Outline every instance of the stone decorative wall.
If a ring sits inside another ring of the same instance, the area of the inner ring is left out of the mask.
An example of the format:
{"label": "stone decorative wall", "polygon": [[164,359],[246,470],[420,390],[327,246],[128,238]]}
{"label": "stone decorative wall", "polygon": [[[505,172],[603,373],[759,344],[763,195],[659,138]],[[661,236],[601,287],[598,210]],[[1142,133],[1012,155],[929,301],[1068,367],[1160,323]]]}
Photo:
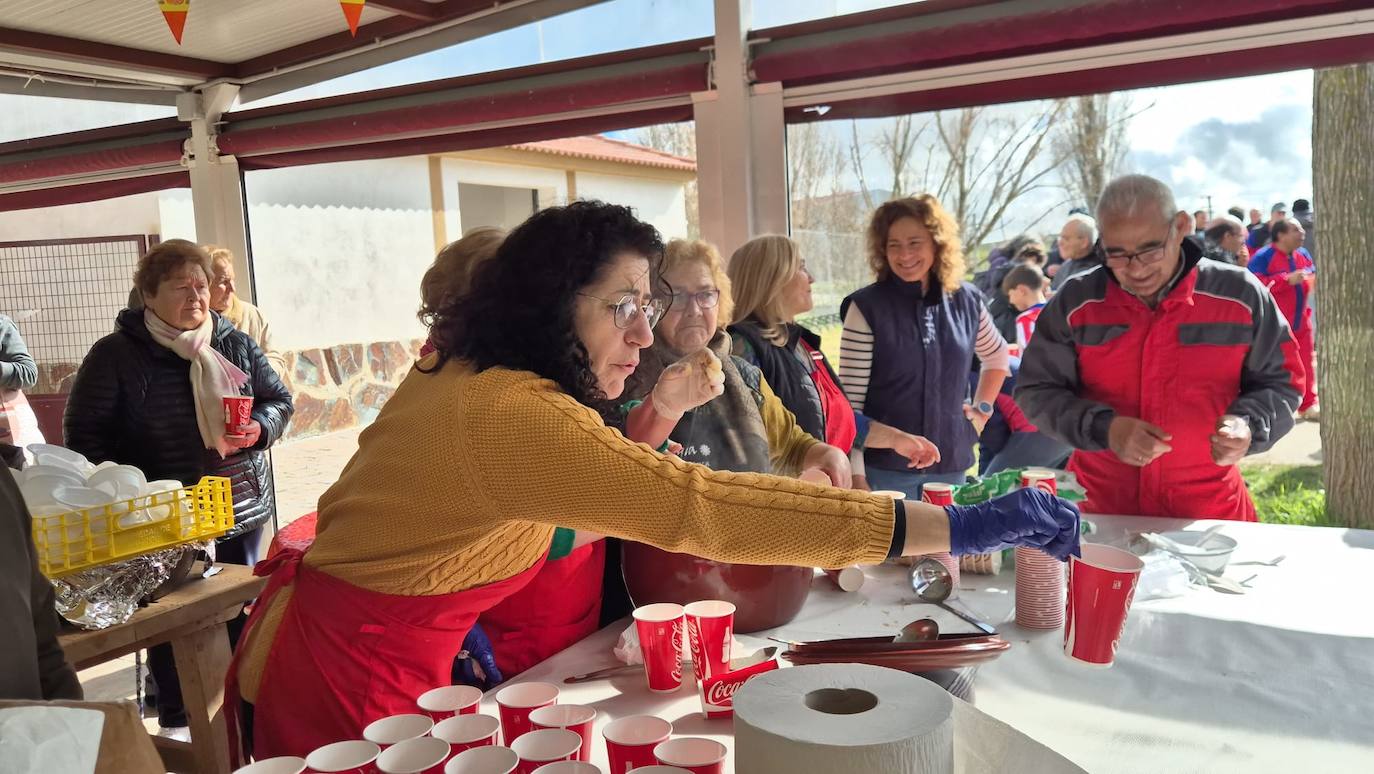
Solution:
{"label": "stone decorative wall", "polygon": [[[295,411],[284,440],[299,439],[370,424],[418,358],[423,341],[417,340],[346,344],[283,353],[286,366],[284,381],[294,400]],[[68,394],[77,369],[77,363],[39,364],[40,382],[30,395]],[[60,423],[60,410],[56,416]]]}
{"label": "stone decorative wall", "polygon": [[287,370],[287,385],[293,395],[295,412],[286,435],[287,440],[308,437],[369,424],[373,421],[418,357],[422,340],[411,340],[406,342],[390,341],[361,344],[346,344],[284,353]]}

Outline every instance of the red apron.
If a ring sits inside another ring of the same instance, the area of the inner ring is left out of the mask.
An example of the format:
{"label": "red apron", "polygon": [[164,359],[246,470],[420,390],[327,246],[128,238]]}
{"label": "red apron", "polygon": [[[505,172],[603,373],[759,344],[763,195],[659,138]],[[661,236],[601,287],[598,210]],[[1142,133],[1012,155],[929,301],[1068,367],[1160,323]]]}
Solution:
{"label": "red apron", "polygon": [[578,548],[564,557],[546,562],[532,581],[480,615],[480,622],[492,644],[497,664],[504,678],[508,680],[590,635],[598,629],[605,555],[604,541],[599,540],[594,543]]}
{"label": "red apron", "polygon": [[[388,715],[414,711],[416,698],[427,689],[450,684],[452,663],[476,617],[528,583],[539,573],[543,560],[516,576],[480,587],[444,595],[404,596],[368,591],[301,564],[302,552],[288,549],[254,567],[255,574],[272,576],[246,626],[250,632],[276,592],[290,584],[294,591],[272,642],[254,708],[252,755],[258,759],[287,755],[303,757],[324,744],[361,738],[362,729],[372,721]],[[234,766],[241,765],[238,732],[239,703],[236,653],[226,676],[226,717]]]}

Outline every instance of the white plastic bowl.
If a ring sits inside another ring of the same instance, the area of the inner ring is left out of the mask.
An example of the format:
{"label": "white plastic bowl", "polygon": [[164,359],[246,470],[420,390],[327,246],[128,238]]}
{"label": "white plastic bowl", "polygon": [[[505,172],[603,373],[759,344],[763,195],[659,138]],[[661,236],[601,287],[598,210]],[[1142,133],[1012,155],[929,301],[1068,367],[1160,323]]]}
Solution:
{"label": "white plastic bowl", "polygon": [[1196,545],[1205,532],[1180,530],[1160,533],[1180,546],[1178,553],[1204,571],[1219,574],[1224,571],[1237,544],[1235,539],[1223,534],[1215,534],[1208,539],[1206,547],[1197,549]]}

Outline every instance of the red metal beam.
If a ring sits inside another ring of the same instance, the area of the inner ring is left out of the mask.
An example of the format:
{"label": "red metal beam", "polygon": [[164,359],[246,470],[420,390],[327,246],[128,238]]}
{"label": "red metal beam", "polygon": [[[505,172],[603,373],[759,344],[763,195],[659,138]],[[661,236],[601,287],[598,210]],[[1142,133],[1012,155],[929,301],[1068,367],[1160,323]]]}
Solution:
{"label": "red metal beam", "polygon": [[0,27],[0,48],[32,54],[88,63],[184,76],[206,80],[231,75],[234,71],[233,65],[196,58],[150,51],[24,30]]}
{"label": "red metal beam", "polygon": [[370,0],[371,7],[415,19],[430,21],[437,19],[439,11],[439,4],[427,2],[423,0]]}

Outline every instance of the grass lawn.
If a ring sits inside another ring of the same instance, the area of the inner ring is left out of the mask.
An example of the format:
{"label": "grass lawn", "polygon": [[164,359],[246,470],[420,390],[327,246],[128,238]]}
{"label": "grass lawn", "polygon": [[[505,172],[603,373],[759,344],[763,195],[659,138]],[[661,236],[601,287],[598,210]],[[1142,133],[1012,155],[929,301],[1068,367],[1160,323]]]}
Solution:
{"label": "grass lawn", "polygon": [[1325,496],[1321,465],[1256,465],[1242,467],[1242,473],[1248,485],[1261,522],[1321,526],[1338,526],[1327,520],[1325,509]]}

